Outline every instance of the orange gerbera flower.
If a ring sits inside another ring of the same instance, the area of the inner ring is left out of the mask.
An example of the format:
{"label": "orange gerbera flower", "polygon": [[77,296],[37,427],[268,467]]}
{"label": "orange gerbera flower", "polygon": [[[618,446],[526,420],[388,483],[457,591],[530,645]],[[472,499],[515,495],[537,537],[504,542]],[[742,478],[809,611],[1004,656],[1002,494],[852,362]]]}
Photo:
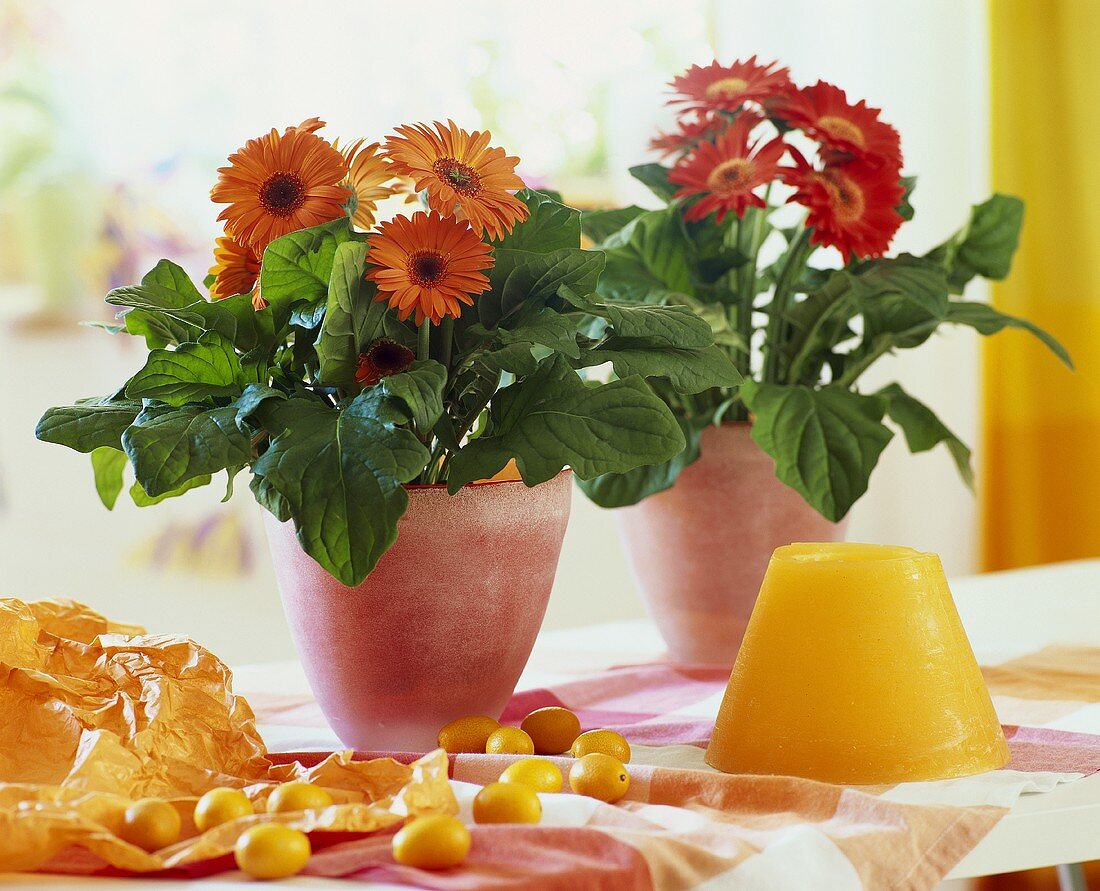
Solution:
{"label": "orange gerbera flower", "polygon": [[315,122],[311,119],[299,127],[288,128],[282,135],[274,129],[264,136],[250,140],[229,158],[230,166],[219,168],[219,180],[210,193],[214,202],[228,205],[217,218],[226,221],[226,230],[236,241],[250,245],[259,255],[272,240],[288,233],[320,224],[342,216],[349,192],[338,184],[348,175],[347,161],[329,142],[309,131]]}
{"label": "orange gerbera flower", "polygon": [[874,166],[858,161],[826,166],[823,170],[815,170],[800,154],[794,154],[796,167],[783,170],[784,181],[795,188],[795,192],[788,200],[808,207],[807,225],[813,228],[811,243],[836,247],[841,253],[846,264],[855,255],[862,258],[880,256],[887,250],[903,219],[897,209],[902,200],[904,189],[894,169]]}
{"label": "orange gerbera flower", "polygon": [[682,186],[673,198],[704,196],[686,210],[684,218],[690,221],[700,220],[716,212],[719,224],[731,212],[743,217],[748,206],[765,207],[765,199],[754,193],[754,189],[771,181],[778,174],[778,164],[787,150],[786,144],[778,137],[759,148],[759,142],[750,144],[751,130],[763,120],[757,115],[743,111],[731,125],[713,141],[702,140],[693,151],[669,172],[669,182]]}
{"label": "orange gerbera flower", "polygon": [[694,65],[681,75],[674,78],[670,85],[677,94],[667,104],[685,104],[685,110],[705,111],[735,111],[746,101],[765,101],[790,87],[789,69],[777,66],[777,61],[759,65],[755,55],[748,59],[725,66],[715,61],[706,66]]}
{"label": "orange gerbera flower", "polygon": [[229,236],[217,237],[214,253],[214,265],[210,267],[209,274],[216,277],[210,288],[210,300],[218,300],[237,295],[251,292],[255,287],[260,271],[260,259],[250,247],[240,244]]}
{"label": "orange gerbera flower", "polygon": [[427,189],[429,207],[445,217],[453,216],[457,204],[478,236],[487,231],[492,239],[500,238],[528,216],[528,208],[509,192],[524,188],[524,182],[514,171],[519,159],[505,154],[504,148],[487,146],[492,135],[487,131],[468,132],[459,128],[452,120],[446,126],[436,121],[433,130],[424,124],[396,127],[397,135],[387,138],[385,149],[397,174],[412,177],[416,190]]}
{"label": "orange gerbera flower", "polygon": [[394,194],[393,186],[387,185],[394,177],[386,158],[378,153],[379,143],[364,145],[361,139],[340,150],[349,166],[349,176],[340,184],[350,191],[355,202],[352,218],[353,224],[364,231],[373,228],[378,203]]}
{"label": "orange gerbera flower", "polygon": [[366,274],[379,288],[378,300],[388,300],[402,321],[414,312],[417,326],[427,318],[438,324],[444,316],[458,317],[462,311],[462,304],[473,305],[473,295],[479,295],[489,288],[489,280],[482,271],[494,265],[490,246],[477,237],[466,222],[432,213],[418,212],[411,219],[402,215],[380,224],[378,233],[369,237],[368,261],[373,267]]}
{"label": "orange gerbera flower", "polygon": [[727,123],[727,119],[708,113],[699,113],[693,118],[682,117],[678,122],[676,130],[670,132],[658,131],[657,136],[650,140],[649,147],[664,157],[689,152],[703,139],[712,136]]}
{"label": "orange gerbera flower", "polygon": [[854,105],[849,103],[844,89],[819,80],[815,85],[798,90],[793,90],[774,105],[774,113],[792,126],[800,129],[823,145],[827,156],[836,161],[838,153],[901,170],[902,160],[899,134],[893,127],[879,119],[880,109],[869,107],[864,100]]}

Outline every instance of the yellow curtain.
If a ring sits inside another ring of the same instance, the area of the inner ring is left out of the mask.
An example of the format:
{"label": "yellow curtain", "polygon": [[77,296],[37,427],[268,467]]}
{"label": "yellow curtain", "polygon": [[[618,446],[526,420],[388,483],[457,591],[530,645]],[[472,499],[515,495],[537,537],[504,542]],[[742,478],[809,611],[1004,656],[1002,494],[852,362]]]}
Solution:
{"label": "yellow curtain", "polygon": [[1021,245],[1010,279],[993,287],[993,303],[1002,311],[1026,317],[1050,331],[1068,347],[1078,370],[1070,373],[1043,347],[1022,333],[1007,331],[984,340],[984,437],[981,464],[982,549],[985,569],[997,569],[1100,555],[1100,3],[1093,0],[990,0],[993,187],[1024,198],[1026,209]]}

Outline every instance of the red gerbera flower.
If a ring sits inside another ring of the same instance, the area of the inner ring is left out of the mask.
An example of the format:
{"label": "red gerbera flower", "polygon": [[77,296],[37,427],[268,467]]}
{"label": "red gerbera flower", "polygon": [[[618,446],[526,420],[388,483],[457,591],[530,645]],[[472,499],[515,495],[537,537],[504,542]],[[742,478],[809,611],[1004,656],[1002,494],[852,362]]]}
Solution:
{"label": "red gerbera flower", "polygon": [[727,123],[726,119],[707,113],[697,113],[694,118],[683,117],[678,120],[676,130],[669,132],[660,131],[649,143],[651,149],[660,153],[662,157],[685,153],[693,149],[699,141],[712,136]]}
{"label": "red gerbera flower", "polygon": [[715,61],[705,67],[694,65],[683,74],[674,78],[670,85],[678,95],[669,100],[669,104],[685,104],[685,110],[706,111],[735,111],[746,101],[767,99],[790,87],[789,70],[785,67],[777,67],[777,62],[758,64],[755,55],[747,60],[734,62],[726,67]]}
{"label": "red gerbera flower", "polygon": [[799,155],[793,153],[797,166],[783,170],[783,179],[797,191],[787,200],[808,207],[806,225],[813,228],[811,243],[836,247],[847,264],[854,255],[862,258],[882,256],[904,219],[897,210],[905,192],[894,168],[871,165],[861,161],[852,161],[842,164],[827,164],[823,170],[816,170]]}
{"label": "red gerbera flower", "polygon": [[901,169],[902,160],[899,134],[893,127],[879,119],[880,109],[869,107],[864,100],[854,105],[849,103],[843,89],[819,80],[814,86],[792,91],[775,104],[774,112],[791,126],[802,130],[824,146],[826,158],[836,160],[835,153],[841,153],[873,163],[893,167],[896,171]]}
{"label": "red gerbera flower", "polygon": [[682,160],[669,172],[669,181],[682,186],[672,197],[704,196],[685,212],[684,217],[688,221],[700,220],[716,212],[719,224],[731,211],[741,217],[749,206],[765,207],[765,200],[752,191],[759,186],[769,182],[777,176],[779,162],[787,150],[786,144],[778,137],[759,148],[759,141],[750,145],[750,132],[762,119],[758,115],[743,113],[713,141],[702,141],[691,154]]}
{"label": "red gerbera flower", "polygon": [[365,388],[378,383],[385,377],[405,371],[415,359],[415,353],[408,347],[386,338],[381,338],[372,342],[366,351],[357,358],[356,380]]}

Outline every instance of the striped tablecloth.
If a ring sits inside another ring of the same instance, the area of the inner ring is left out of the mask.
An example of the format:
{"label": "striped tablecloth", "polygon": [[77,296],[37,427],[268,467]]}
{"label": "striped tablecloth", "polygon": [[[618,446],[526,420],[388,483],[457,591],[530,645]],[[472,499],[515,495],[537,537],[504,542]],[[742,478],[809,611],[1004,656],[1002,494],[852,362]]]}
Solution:
{"label": "striped tablecloth", "polygon": [[[615,806],[568,794],[543,795],[544,821],[538,826],[473,826],[473,851],[462,869],[433,874],[396,866],[389,853],[389,834],[327,842],[309,864],[307,874],[444,889],[724,888],[879,889],[931,888],[994,827],[1020,795],[1047,791],[1100,770],[1100,648],[1052,646],[983,669],[1009,742],[1012,759],[1005,769],[969,778],[878,787],[837,786],[788,777],[724,775],[704,765],[703,752],[727,679],[726,671],[648,662],[589,672],[590,653],[555,653],[559,662],[541,673],[555,681],[520,690],[505,711],[503,722],[516,724],[532,709],[559,704],[577,711],[584,729],[607,727],[623,733],[634,749],[628,798]],[[268,746],[281,759],[311,763],[338,746],[294,665],[254,666],[240,673],[238,688],[249,698]],[[480,785],[495,780],[512,756],[461,755],[450,758],[451,777],[465,818],[470,824],[470,803]],[[417,757],[412,753],[389,753],[403,761]]]}

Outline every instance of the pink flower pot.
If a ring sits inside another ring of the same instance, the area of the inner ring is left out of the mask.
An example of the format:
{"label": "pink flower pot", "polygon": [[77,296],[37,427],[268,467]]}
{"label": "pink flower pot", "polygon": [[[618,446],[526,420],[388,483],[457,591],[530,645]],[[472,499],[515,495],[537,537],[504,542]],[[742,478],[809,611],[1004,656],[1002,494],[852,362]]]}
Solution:
{"label": "pink flower pot", "polygon": [[701,457],[683,471],[674,486],[616,514],[631,568],[651,614],[669,648],[669,657],[675,661],[729,666],[733,664],[770,557],[776,547],[800,541],[840,541],[847,523],[833,524],[822,517],[796,492],[775,478],[774,461],[751,440],[748,422],[708,427],[702,434]]}
{"label": "pink flower pot", "polygon": [[344,744],[354,749],[423,752],[435,747],[438,729],[452,719],[473,713],[497,717],[508,701],[531,652],[547,606],[570,509],[571,472],[566,471],[534,489],[517,480],[468,485],[452,497],[440,486],[409,487],[409,508],[399,523],[397,541],[363,583],[351,589],[336,581],[300,549],[291,523],[281,524],[266,511],[268,536],[285,612],[309,683],[330,725]]}

